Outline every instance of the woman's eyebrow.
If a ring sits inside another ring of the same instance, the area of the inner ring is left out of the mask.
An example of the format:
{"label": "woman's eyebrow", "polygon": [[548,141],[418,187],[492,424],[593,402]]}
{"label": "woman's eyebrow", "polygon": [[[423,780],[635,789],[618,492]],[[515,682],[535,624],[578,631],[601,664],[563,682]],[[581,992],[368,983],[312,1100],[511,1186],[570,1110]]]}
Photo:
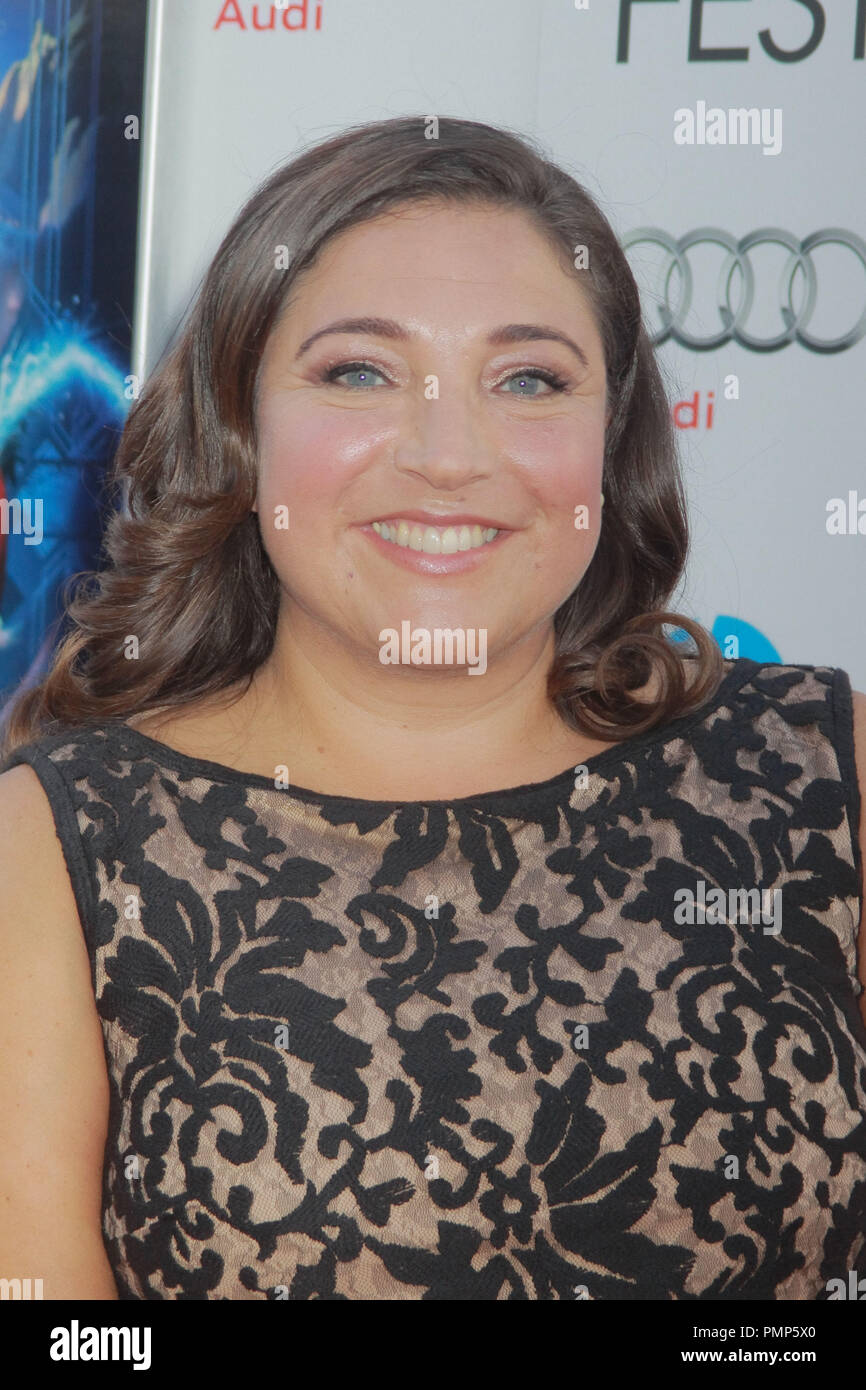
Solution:
{"label": "woman's eyebrow", "polygon": [[[393,320],[368,316],[364,317],[340,319],[318,330],[305,339],[298,350],[297,357],[303,356],[319,338],[329,334],[345,334],[358,333],[405,341],[411,337],[406,328]],[[587,356],[575,341],[558,330],[546,325],[514,323],[501,326],[495,329],[488,335],[487,342],[494,345],[524,341],[552,340],[562,343],[576,355],[584,367],[589,368]]]}

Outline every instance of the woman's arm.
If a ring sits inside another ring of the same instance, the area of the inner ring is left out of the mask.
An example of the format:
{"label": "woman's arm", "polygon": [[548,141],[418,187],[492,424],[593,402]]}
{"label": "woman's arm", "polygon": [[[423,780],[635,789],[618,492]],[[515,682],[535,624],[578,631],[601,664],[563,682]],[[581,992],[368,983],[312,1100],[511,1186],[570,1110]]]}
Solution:
{"label": "woman's arm", "polygon": [[855,758],[861,797],[859,836],[863,873],[863,882],[861,886],[862,909],[859,928],[858,971],[859,978],[864,985],[864,992],[860,997],[859,1003],[865,1024],[866,1022],[866,693],[852,692],[853,704],[855,748]]}
{"label": "woman's arm", "polygon": [[108,1111],[108,1080],[86,946],[49,803],[34,772],[23,764],[0,775],[0,1279],[42,1279],[44,1299],[116,1299],[118,1295],[101,1236],[101,1180]]}

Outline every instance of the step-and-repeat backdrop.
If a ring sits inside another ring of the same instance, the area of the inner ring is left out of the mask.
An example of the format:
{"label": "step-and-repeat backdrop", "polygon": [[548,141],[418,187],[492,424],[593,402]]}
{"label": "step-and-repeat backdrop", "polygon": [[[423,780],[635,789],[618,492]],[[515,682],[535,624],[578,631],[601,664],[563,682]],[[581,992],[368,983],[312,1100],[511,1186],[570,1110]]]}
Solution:
{"label": "step-and-repeat backdrop", "polygon": [[842,666],[866,690],[866,485],[861,406],[866,378],[866,197],[862,148],[866,109],[866,0],[589,0],[304,0],[278,6],[241,0],[150,0],[133,368],[143,379],[171,340],[222,234],[254,185],[300,146],[361,121],[406,114],[456,116],[499,124],[540,141],[598,200],[630,256],[669,388],[690,504],[693,538],[689,568],[673,604],[711,629],[726,655]]}

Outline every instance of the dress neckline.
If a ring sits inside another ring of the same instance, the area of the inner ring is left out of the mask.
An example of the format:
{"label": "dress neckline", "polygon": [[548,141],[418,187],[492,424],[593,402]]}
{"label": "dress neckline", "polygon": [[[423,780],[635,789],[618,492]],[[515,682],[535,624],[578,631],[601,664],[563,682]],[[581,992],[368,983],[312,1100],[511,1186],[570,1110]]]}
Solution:
{"label": "dress neckline", "polygon": [[717,709],[760,668],[761,663],[748,658],[736,658],[711,697],[698,708],[666,724],[624,739],[545,780],[455,798],[398,800],[361,798],[337,793],[324,793],[290,783],[287,788],[276,788],[273,778],[258,773],[246,772],[218,762],[183,753],[133,727],[121,719],[108,720],[99,726],[152,753],[153,758],[181,773],[218,783],[235,783],[271,791],[281,798],[345,809],[353,807],[397,809],[419,807],[449,808],[474,806],[504,815],[512,805],[550,796],[556,798],[574,779],[575,767],[584,766],[588,775],[651,747],[671,742]]}

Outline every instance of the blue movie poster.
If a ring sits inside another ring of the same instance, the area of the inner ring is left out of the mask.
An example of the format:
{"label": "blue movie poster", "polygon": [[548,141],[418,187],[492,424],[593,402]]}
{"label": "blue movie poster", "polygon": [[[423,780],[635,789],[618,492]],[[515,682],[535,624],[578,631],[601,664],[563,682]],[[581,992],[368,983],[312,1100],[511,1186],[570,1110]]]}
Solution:
{"label": "blue movie poster", "polygon": [[105,512],[105,478],[129,404],[127,379],[130,372],[146,4],[138,0],[4,0],[0,14],[0,708],[16,688],[39,681],[62,632],[62,595],[68,578],[97,564]]}

